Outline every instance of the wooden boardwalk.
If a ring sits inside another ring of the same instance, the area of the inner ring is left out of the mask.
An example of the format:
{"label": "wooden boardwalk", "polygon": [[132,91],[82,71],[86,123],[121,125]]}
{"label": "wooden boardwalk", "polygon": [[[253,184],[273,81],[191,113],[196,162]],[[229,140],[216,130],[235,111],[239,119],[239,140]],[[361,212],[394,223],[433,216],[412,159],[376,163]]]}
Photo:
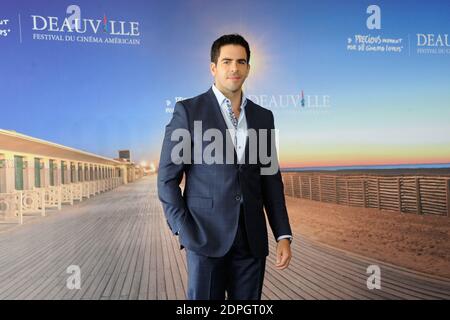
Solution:
{"label": "wooden boardwalk", "polygon": [[[166,224],[156,192],[156,176],[151,176],[76,204],[72,207],[64,206],[62,211],[50,211],[48,217],[40,217],[12,229],[0,231],[0,299],[184,299],[187,282],[185,253],[179,250],[177,239],[172,236]],[[400,268],[381,263],[309,241],[296,233],[293,245],[293,259],[288,270],[278,271],[273,268],[275,242],[270,236],[271,254],[268,258],[262,299],[450,299],[450,280],[440,279],[423,275]],[[375,263],[381,267],[381,290],[369,290],[366,286],[366,267]],[[66,271],[69,265],[78,265],[81,269],[81,290],[66,288],[66,280],[70,276]]]}

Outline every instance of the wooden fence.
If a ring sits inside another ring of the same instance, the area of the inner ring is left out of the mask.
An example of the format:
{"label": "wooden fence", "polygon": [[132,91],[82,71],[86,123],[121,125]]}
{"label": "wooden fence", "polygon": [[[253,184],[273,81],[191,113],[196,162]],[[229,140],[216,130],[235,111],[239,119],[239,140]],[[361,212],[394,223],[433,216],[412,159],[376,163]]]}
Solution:
{"label": "wooden fence", "polygon": [[296,172],[283,172],[282,176],[286,195],[294,197],[353,206],[373,208],[420,214],[430,214],[450,217],[450,177],[428,176],[351,176]]}
{"label": "wooden fence", "polygon": [[10,193],[0,193],[0,223],[10,223],[14,221],[23,224],[23,215],[28,214],[38,214],[45,216],[47,208],[56,208],[61,211],[62,204],[68,204],[73,205],[75,200],[81,201],[85,198],[107,191],[117,187],[123,183],[120,177],[115,177],[102,180],[92,181],[88,181],[77,183],[64,184],[57,186],[50,186],[39,188],[34,188],[30,190],[14,191]]}

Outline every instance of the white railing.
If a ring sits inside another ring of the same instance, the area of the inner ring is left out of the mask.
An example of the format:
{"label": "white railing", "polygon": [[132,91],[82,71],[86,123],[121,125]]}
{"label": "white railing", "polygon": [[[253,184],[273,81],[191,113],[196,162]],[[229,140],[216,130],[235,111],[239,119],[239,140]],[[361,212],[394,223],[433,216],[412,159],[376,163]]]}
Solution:
{"label": "white railing", "polygon": [[90,198],[90,184],[87,180],[87,182],[83,182],[82,185],[82,196],[86,198]]}
{"label": "white railing", "polygon": [[23,218],[22,207],[21,196],[22,196],[21,192],[15,192],[11,193],[0,193],[0,221],[8,223],[12,220],[16,220],[17,218],[19,224],[23,224]]}
{"label": "white railing", "polygon": [[82,183],[73,183],[72,186],[72,195],[73,201],[77,200],[78,201],[82,201],[83,196]]}
{"label": "white railing", "polygon": [[28,214],[39,213],[43,216],[45,216],[45,194],[44,190],[39,188],[40,189],[27,190],[19,191],[21,194],[22,214]]}
{"label": "white railing", "polygon": [[3,222],[7,223],[15,220],[22,224],[24,214],[31,214],[38,213],[45,217],[45,208],[57,208],[61,210],[62,204],[68,204],[73,205],[74,200],[82,201],[83,197],[88,198],[96,194],[114,189],[122,184],[122,179],[118,177],[108,179],[84,182],[39,188],[34,188],[31,190],[15,191],[11,193],[0,193],[0,223]]}
{"label": "white railing", "polygon": [[71,205],[73,205],[73,192],[72,185],[70,184],[65,184],[61,185],[61,201],[63,204],[67,203]]}
{"label": "white railing", "polygon": [[96,182],[94,181],[90,181],[89,184],[89,191],[91,196],[94,196],[96,193]]}
{"label": "white railing", "polygon": [[99,185],[97,180],[94,180],[93,182],[92,180],[94,193],[96,195],[100,193],[99,189]]}
{"label": "white railing", "polygon": [[46,208],[56,208],[61,211],[61,190],[60,186],[49,186],[45,188],[44,189],[45,195],[44,199]]}

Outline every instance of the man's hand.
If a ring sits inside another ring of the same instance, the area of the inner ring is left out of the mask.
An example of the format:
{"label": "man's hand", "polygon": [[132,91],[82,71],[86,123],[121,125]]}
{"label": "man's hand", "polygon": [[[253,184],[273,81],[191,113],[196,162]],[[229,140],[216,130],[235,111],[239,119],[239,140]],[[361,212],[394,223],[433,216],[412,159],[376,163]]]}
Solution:
{"label": "man's hand", "polygon": [[276,261],[275,265],[276,269],[281,270],[286,269],[288,266],[290,262],[292,256],[289,239],[281,239],[277,244]]}

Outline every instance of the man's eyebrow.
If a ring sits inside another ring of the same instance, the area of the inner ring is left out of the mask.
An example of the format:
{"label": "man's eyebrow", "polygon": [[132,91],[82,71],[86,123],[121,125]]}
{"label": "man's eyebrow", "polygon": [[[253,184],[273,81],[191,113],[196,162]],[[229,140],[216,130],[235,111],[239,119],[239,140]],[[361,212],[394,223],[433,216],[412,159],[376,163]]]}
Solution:
{"label": "man's eyebrow", "polygon": [[242,61],[246,61],[244,62],[248,61],[244,58],[238,59],[234,59],[225,57],[220,60],[222,61],[229,61],[236,60],[241,62]]}

